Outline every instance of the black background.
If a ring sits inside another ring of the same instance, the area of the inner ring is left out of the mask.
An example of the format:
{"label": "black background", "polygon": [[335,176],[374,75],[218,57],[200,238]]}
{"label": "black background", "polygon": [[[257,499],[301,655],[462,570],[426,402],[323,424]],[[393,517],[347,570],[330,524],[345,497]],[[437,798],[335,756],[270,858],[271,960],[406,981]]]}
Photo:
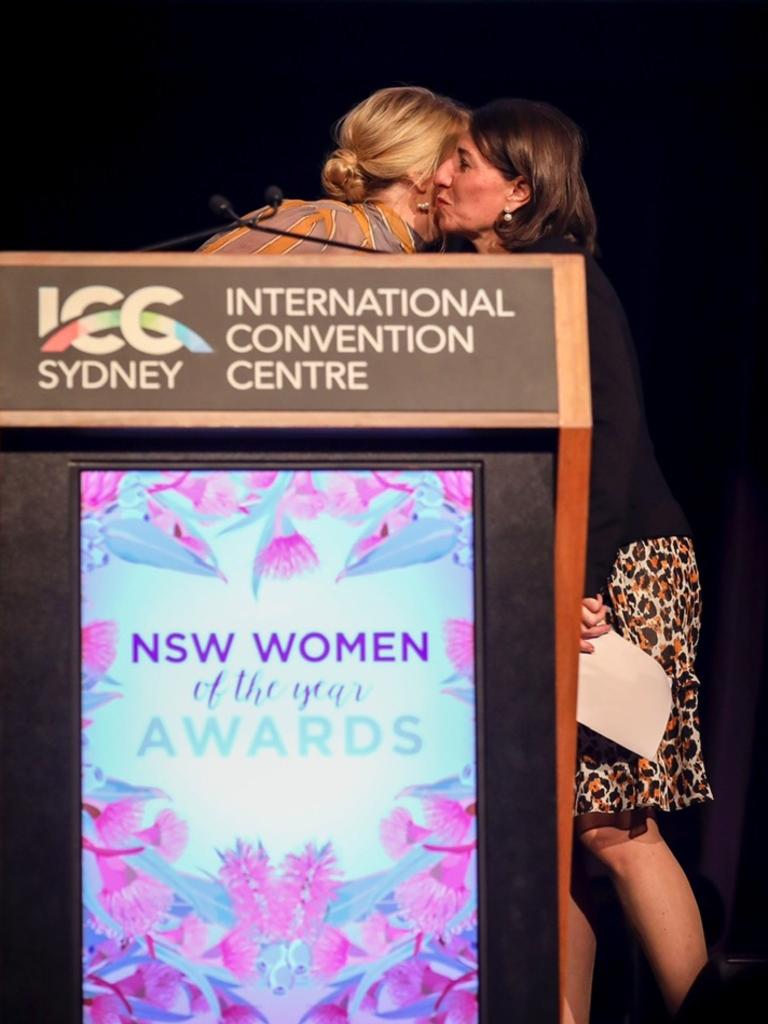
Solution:
{"label": "black background", "polygon": [[[709,807],[665,818],[667,835],[694,880],[713,950],[768,955],[768,886],[759,818],[768,782],[768,689],[765,685],[766,517],[764,297],[766,12],[762,3],[534,2],[189,3],[149,2],[7,6],[2,75],[5,195],[0,248],[29,250],[127,250],[211,225],[207,196],[220,191],[242,211],[260,204],[264,187],[277,183],[288,196],[310,198],[319,192],[319,172],[334,120],[376,87],[405,83],[422,84],[473,106],[502,95],[549,100],[583,126],[589,147],[585,171],[598,215],[603,264],[627,307],[643,367],[650,424],[662,466],[693,524],[702,571],[706,613],[700,658],[704,750],[717,800]],[[630,942],[607,942],[597,970],[595,1020],[661,1020],[653,990]],[[596,877],[608,939],[621,934],[606,885]]]}

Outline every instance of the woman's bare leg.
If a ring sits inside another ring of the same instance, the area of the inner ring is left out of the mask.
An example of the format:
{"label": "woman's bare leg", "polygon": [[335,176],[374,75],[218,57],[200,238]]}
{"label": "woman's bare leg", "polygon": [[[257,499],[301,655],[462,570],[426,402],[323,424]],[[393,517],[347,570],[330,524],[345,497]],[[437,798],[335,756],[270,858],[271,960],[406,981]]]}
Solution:
{"label": "woman's bare leg", "polygon": [[568,1024],[589,1024],[592,984],[595,960],[596,944],[595,935],[587,917],[577,902],[571,897],[569,906],[568,927],[566,992],[563,1023]]}
{"label": "woman's bare leg", "polygon": [[609,871],[624,911],[652,968],[668,1010],[673,1014],[678,1010],[694,980],[707,961],[707,951],[699,909],[685,873],[660,834],[656,822],[649,817],[645,834],[630,838],[627,831],[609,826],[590,829],[581,835],[582,844],[594,854]]}
{"label": "woman's bare leg", "polygon": [[590,883],[583,862],[583,852],[575,843],[573,853],[572,881],[568,920],[566,989],[564,1007],[563,1024],[589,1024],[592,986],[596,948],[596,937],[590,920],[591,904],[589,893]]}

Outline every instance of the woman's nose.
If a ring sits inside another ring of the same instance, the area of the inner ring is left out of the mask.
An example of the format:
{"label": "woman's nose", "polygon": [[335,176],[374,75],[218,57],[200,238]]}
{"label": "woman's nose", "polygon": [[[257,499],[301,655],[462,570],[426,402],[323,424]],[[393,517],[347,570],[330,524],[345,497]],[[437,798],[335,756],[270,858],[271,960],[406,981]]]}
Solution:
{"label": "woman's nose", "polygon": [[443,162],[438,168],[434,177],[434,184],[438,187],[450,187],[452,180],[451,160],[450,159]]}

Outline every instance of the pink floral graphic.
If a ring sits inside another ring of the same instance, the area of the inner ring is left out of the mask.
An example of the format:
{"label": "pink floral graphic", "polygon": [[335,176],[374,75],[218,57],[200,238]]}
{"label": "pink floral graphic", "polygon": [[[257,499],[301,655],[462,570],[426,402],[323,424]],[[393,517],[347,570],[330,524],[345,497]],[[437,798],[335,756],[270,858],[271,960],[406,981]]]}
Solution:
{"label": "pink floral graphic", "polygon": [[173,890],[150,876],[138,873],[121,859],[99,855],[99,868],[103,883],[100,898],[106,911],[120,926],[125,937],[132,938],[146,935],[166,920],[173,900]]}
{"label": "pink floral graphic", "polygon": [[109,669],[115,660],[118,635],[118,627],[115,621],[98,620],[84,625],[81,631],[82,661],[86,673],[92,675],[104,675]]}
{"label": "pink floral graphic", "polygon": [[436,935],[441,938],[449,934],[448,924],[467,902],[468,894],[465,882],[469,859],[468,852],[456,855],[448,855],[434,868],[416,875],[396,888],[395,897],[404,917],[422,932]]}
{"label": "pink floral graphic", "polygon": [[474,669],[474,628],[472,623],[464,619],[448,619],[444,627],[447,653],[454,667],[458,673],[471,677]]}
{"label": "pink floral graphic", "polygon": [[324,977],[333,977],[344,967],[348,960],[351,944],[345,935],[337,929],[330,926],[324,926],[320,932],[313,949],[313,970],[315,974]]}
{"label": "pink floral graphic", "polygon": [[157,816],[153,825],[136,833],[137,838],[149,845],[155,847],[164,858],[169,861],[175,861],[180,857],[186,847],[188,839],[188,825],[176,816],[174,812],[168,809],[163,809]]}
{"label": "pink floral graphic", "polygon": [[300,533],[295,532],[288,535],[276,537],[256,556],[254,568],[259,575],[285,580],[316,568],[319,564],[319,559],[310,541]]}
{"label": "pink floral graphic", "polygon": [[226,852],[222,855],[223,865],[219,873],[229,893],[238,918],[245,923],[255,926],[259,932],[266,935],[271,931],[272,919],[272,871],[267,853],[261,845],[256,851],[248,844],[238,839],[235,850]]}
{"label": "pink floral graphic", "polygon": [[315,939],[321,927],[328,905],[339,886],[335,857],[329,845],[318,851],[313,844],[308,844],[301,855],[288,854],[280,879],[275,891],[273,907],[273,922],[276,933],[284,938]]}
{"label": "pink floral graphic", "polygon": [[[477,953],[475,880],[476,804],[461,762],[451,778],[426,779],[395,794],[379,825],[378,871],[368,876],[346,878],[332,843],[301,842],[273,861],[262,821],[244,822],[242,834],[218,845],[220,864],[209,873],[194,864],[201,836],[191,836],[179,794],[162,780],[163,790],[110,776],[101,724],[130,700],[128,680],[112,679],[120,638],[131,634],[122,618],[98,617],[102,590],[98,583],[117,568],[126,580],[134,570],[191,574],[213,601],[252,572],[252,589],[232,596],[261,612],[260,579],[285,582],[325,565],[322,524],[349,538],[328,579],[345,588],[350,577],[442,562],[441,572],[463,574],[459,548],[471,543],[472,473],[467,470],[147,470],[82,472],[83,548],[83,599],[94,619],[82,625],[83,727],[90,724],[83,777],[84,1024],[143,1024],[155,1020],[217,1021],[221,1024],[287,1024],[274,1002],[302,995],[307,1012],[289,1018],[296,1024],[359,1024],[360,1020],[396,1019],[406,1024],[477,1024]],[[446,654],[463,683],[453,691],[468,703],[474,660],[473,626],[464,601],[442,625]],[[267,770],[253,760],[253,785],[279,785],[279,765]],[[233,566],[231,531],[241,529],[247,554]],[[121,723],[112,718],[111,742],[123,742]],[[440,701],[452,691],[433,680]],[[183,608],[185,589],[181,581],[178,607]]]}
{"label": "pink floral graphic", "polygon": [[120,483],[126,473],[117,471],[86,471],[81,474],[81,505],[83,512],[97,513],[117,501]]}
{"label": "pink floral graphic", "polygon": [[221,943],[221,951],[222,961],[238,978],[246,979],[254,975],[256,970],[256,958],[259,951],[259,946],[252,936],[250,929],[241,927],[234,930],[224,937]]}
{"label": "pink floral graphic", "polygon": [[389,817],[383,820],[380,827],[380,836],[382,845],[390,857],[395,860],[399,860],[409,847],[426,839],[430,834],[430,830],[417,825],[413,820],[410,813],[403,807],[394,808]]}
{"label": "pink floral graphic", "polygon": [[445,499],[458,508],[465,510],[471,510],[473,493],[472,484],[472,475],[470,471],[460,470],[439,471],[438,475],[442,482]]}

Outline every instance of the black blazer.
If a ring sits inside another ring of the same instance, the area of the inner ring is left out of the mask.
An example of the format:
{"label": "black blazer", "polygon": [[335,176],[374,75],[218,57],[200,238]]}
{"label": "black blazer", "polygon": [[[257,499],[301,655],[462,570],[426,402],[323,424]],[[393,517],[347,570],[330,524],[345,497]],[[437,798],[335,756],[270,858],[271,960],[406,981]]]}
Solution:
{"label": "black blazer", "polygon": [[587,565],[585,595],[593,595],[603,589],[619,548],[635,540],[669,536],[691,536],[691,528],[680,506],[673,496],[657,462],[646,422],[638,360],[624,310],[611,284],[594,258],[569,241],[561,238],[546,238],[525,248],[525,252],[578,253],[585,255],[593,427]]}

